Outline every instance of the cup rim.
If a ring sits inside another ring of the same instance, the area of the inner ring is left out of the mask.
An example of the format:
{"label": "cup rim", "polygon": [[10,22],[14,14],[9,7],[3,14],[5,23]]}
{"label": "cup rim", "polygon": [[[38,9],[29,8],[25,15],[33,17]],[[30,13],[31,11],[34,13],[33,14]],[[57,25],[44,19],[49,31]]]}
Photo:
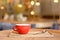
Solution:
{"label": "cup rim", "polygon": [[27,26],[28,25],[32,25],[30,24],[15,24],[19,26],[20,25],[21,26],[22,25]]}

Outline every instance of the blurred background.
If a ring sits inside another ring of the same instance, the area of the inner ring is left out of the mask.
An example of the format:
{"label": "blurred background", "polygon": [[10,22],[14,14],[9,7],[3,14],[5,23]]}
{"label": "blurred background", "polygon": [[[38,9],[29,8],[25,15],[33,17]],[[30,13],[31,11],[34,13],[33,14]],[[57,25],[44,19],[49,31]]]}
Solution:
{"label": "blurred background", "polygon": [[2,20],[7,22],[8,20],[8,22],[21,23],[22,22],[23,23],[28,22],[29,23],[30,22],[32,23],[35,22],[33,23],[38,22],[51,22],[58,21],[56,22],[60,25],[59,23],[60,19],[60,0],[0,0],[0,18],[1,22]]}
{"label": "blurred background", "polygon": [[[38,18],[45,18],[49,19],[47,18],[52,19],[56,19],[54,18],[59,19],[59,17],[60,11],[59,13],[60,7],[60,1],[58,0],[0,0],[0,19],[5,19],[6,20],[8,18],[3,18],[7,15],[10,16],[14,16],[14,19],[17,20],[17,18],[16,18],[18,14],[23,14],[23,16],[27,17],[29,21],[31,18],[32,17],[34,17],[32,18],[36,20]],[[9,19],[10,19],[10,18],[9,17]],[[13,19],[13,18],[12,17],[12,19]]]}

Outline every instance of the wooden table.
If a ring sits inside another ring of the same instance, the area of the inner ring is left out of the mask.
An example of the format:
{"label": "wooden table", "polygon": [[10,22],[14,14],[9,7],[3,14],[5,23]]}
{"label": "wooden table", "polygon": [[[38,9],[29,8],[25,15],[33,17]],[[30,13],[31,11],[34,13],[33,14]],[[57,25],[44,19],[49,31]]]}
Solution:
{"label": "wooden table", "polygon": [[[5,37],[7,36],[3,37],[5,36],[1,37],[0,36],[0,40],[60,40],[60,30],[50,30],[52,29],[48,30],[50,29],[45,29],[49,32],[55,34],[55,36],[51,38],[46,37],[48,38],[44,37],[46,38],[42,37],[43,38],[37,37],[20,37],[22,38],[18,37],[14,38],[15,37],[7,37],[9,36]],[[3,30],[5,31],[0,31],[0,34],[4,35],[8,35],[12,30]],[[30,31],[35,32],[33,31],[37,32],[35,31],[40,31],[44,29],[31,29]],[[40,35],[39,34],[39,36],[40,36]]]}

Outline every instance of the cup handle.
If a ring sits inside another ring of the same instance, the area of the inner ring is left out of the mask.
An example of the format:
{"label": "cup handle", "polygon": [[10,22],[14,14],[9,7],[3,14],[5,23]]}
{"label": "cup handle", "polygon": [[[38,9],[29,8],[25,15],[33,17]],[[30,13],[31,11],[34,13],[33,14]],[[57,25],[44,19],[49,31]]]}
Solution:
{"label": "cup handle", "polygon": [[13,30],[16,31],[16,27],[12,27]]}

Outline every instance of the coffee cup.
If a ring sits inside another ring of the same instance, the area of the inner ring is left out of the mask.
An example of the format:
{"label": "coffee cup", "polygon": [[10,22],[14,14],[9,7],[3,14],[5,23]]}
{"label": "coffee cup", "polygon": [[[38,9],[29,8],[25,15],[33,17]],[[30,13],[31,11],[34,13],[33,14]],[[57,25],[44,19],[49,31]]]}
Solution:
{"label": "coffee cup", "polygon": [[15,28],[14,26],[13,29],[13,30],[18,32],[20,34],[27,34],[29,31],[31,27],[31,25],[29,24],[16,24]]}

